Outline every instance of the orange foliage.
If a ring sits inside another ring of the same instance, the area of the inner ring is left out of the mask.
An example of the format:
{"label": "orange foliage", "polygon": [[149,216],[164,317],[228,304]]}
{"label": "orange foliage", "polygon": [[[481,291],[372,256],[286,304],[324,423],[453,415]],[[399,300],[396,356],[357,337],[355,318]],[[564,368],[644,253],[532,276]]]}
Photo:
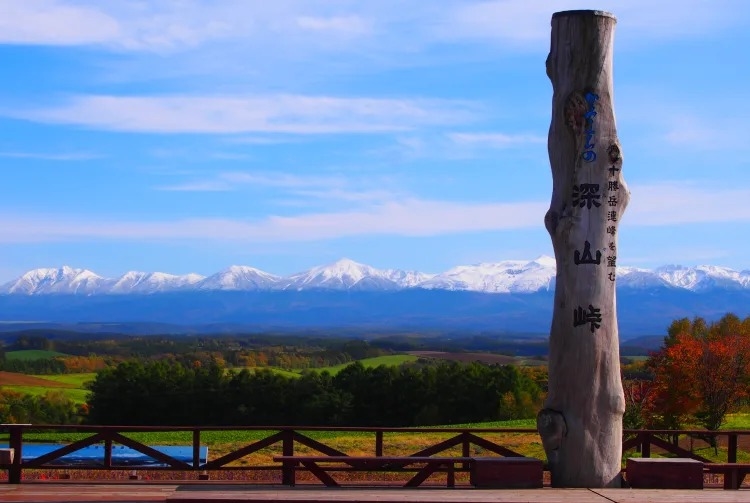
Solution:
{"label": "orange foliage", "polygon": [[689,415],[695,416],[702,425],[711,430],[720,428],[726,414],[732,410],[740,400],[748,396],[748,384],[750,380],[750,321],[729,315],[707,328],[703,320],[697,319],[692,323],[681,319],[672,326],[664,348],[650,358],[649,365],[655,376],[653,388],[644,405],[647,427],[679,428]]}
{"label": "orange foliage", "polygon": [[104,358],[96,356],[71,356],[60,358],[64,364],[69,373],[82,373],[95,372],[103,369],[107,367],[107,363],[105,362]]}

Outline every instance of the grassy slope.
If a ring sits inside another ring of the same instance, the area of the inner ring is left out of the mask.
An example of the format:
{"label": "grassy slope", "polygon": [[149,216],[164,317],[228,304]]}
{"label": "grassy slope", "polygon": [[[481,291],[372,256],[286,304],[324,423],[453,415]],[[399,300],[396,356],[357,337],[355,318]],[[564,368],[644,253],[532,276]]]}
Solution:
{"label": "grassy slope", "polygon": [[62,388],[58,387],[54,388],[47,388],[39,386],[32,386],[4,385],[2,388],[24,394],[27,394],[35,396],[41,396],[50,391],[55,391],[60,392],[69,399],[78,404],[86,403],[86,397],[88,393],[88,390],[76,388]]}
{"label": "grassy slope", "polygon": [[[419,358],[413,355],[397,354],[363,359],[358,361],[366,368],[373,368],[381,365],[392,366],[397,366],[406,363],[415,361]],[[310,369],[319,372],[327,371],[334,375],[336,374],[354,362],[352,362],[333,366]]]}
{"label": "grassy slope", "polygon": [[16,351],[11,351],[4,354],[8,360],[29,360],[48,359],[56,357],[65,357],[70,355],[54,351],[40,350],[20,350]]}
{"label": "grassy slope", "polygon": [[75,388],[83,388],[86,383],[93,381],[96,377],[96,373],[90,373],[63,374],[47,375],[40,375],[34,376],[41,378],[65,384]]}
{"label": "grassy slope", "polygon": [[[381,365],[396,366],[406,363],[416,361],[418,358],[412,355],[398,354],[363,359],[358,361],[366,368],[376,367]],[[247,367],[248,370],[265,369],[270,370],[286,377],[299,377],[303,371],[298,369],[292,370],[287,370],[274,367]],[[332,366],[307,369],[308,371],[321,372],[326,371],[333,375],[335,375],[353,362]],[[238,371],[242,368],[235,368],[234,370]]]}
{"label": "grassy slope", "polygon": [[285,377],[296,378],[301,377],[299,372],[287,370],[275,367],[236,367],[231,370],[237,373],[244,369],[246,369],[251,372],[257,370],[269,370]]}
{"label": "grassy slope", "polygon": [[52,375],[40,375],[34,376],[23,374],[4,372],[1,380],[3,388],[20,393],[38,396],[43,395],[49,391],[60,391],[71,400],[78,404],[86,402],[86,396],[88,392],[84,387],[84,384],[94,379],[95,375],[94,373]]}

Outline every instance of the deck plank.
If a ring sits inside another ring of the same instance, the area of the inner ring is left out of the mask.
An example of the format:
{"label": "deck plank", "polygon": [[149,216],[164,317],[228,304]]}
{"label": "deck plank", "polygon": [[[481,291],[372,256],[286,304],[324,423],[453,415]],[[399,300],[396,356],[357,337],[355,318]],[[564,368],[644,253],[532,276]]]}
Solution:
{"label": "deck plank", "polygon": [[712,489],[694,490],[679,490],[639,489],[591,489],[597,493],[616,503],[638,503],[648,501],[656,503],[750,503],[750,490],[745,489],[735,490]]}
{"label": "deck plank", "polygon": [[302,487],[258,486],[253,487],[243,484],[223,484],[91,483],[72,483],[44,482],[15,485],[0,484],[0,501],[11,503],[130,502],[179,503],[278,503],[282,502],[301,503],[474,503],[618,503],[750,503],[750,490],[731,490],[714,489],[692,490],[608,489],[555,489],[551,488],[516,490],[463,488],[459,489],[431,488],[406,489],[377,487],[347,488],[328,488],[317,486]]}

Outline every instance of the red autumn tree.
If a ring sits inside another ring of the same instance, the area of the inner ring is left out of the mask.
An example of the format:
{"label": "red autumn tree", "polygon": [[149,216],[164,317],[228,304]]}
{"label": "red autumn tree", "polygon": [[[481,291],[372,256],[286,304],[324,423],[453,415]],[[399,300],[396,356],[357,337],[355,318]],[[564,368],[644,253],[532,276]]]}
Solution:
{"label": "red autumn tree", "polygon": [[685,319],[673,322],[663,348],[649,359],[648,365],[654,373],[654,388],[645,407],[648,427],[678,429],[689,416],[695,417],[700,424],[709,430],[716,430],[721,426],[727,414],[744,398],[748,396],[748,385],[750,381],[750,318],[743,320],[729,313],[715,324],[707,325],[704,320],[697,318],[691,322]]}
{"label": "red autumn tree", "polygon": [[689,334],[682,333],[673,337],[670,344],[651,356],[648,363],[654,374],[654,379],[652,389],[644,406],[647,427],[661,429],[679,429],[689,416],[697,410],[700,405],[700,399],[696,392],[696,376],[698,372],[697,362],[701,359],[701,351],[700,342]]}

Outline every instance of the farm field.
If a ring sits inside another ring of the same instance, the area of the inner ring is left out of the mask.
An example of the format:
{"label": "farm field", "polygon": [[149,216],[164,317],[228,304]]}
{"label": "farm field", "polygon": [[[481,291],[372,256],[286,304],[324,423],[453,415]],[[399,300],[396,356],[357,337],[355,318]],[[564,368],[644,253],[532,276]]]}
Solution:
{"label": "farm field", "polygon": [[58,390],[65,396],[77,404],[85,403],[88,392],[84,387],[85,383],[92,380],[96,375],[92,373],[78,374],[69,374],[36,376],[0,371],[0,385],[5,389],[11,390],[20,393],[41,396],[52,390]]}
{"label": "farm field", "polygon": [[[392,366],[396,366],[416,361],[419,360],[417,356],[409,354],[396,354],[356,360],[366,368],[373,368],[381,365]],[[333,366],[310,369],[316,372],[321,372],[326,371],[333,375],[335,375],[342,370],[354,362],[347,363]]]}
{"label": "farm field", "polygon": [[10,351],[4,354],[7,360],[31,360],[48,359],[58,357],[65,357],[70,355],[54,351],[42,350],[19,350],[15,351]]}
{"label": "farm field", "polygon": [[36,375],[35,377],[57,382],[62,384],[80,388],[83,388],[86,383],[93,381],[96,377],[96,373],[91,372],[89,373],[59,374],[53,375]]}
{"label": "farm field", "polygon": [[475,362],[479,362],[487,364],[492,364],[526,366],[537,366],[546,365],[545,361],[535,359],[489,353],[473,352],[462,353],[458,352],[426,351],[410,351],[409,355],[419,358],[423,358],[454,361],[466,363]]}
{"label": "farm field", "polygon": [[226,369],[226,372],[234,371],[236,373],[242,370],[254,371],[259,370],[269,370],[284,377],[297,378],[301,375],[299,371],[288,370],[276,367],[267,366],[269,367],[235,367],[230,369]]}
{"label": "farm field", "polygon": [[[336,375],[342,370],[355,362],[354,361],[333,366],[311,368],[307,369],[293,369],[291,370],[274,367],[245,367],[249,370],[260,370],[267,369],[284,376],[294,378],[299,377],[304,371],[317,372],[322,372],[327,371],[332,375]],[[366,368],[373,368],[381,365],[392,366],[397,366],[406,363],[417,361],[418,357],[413,355],[403,354],[397,354],[356,360]],[[242,370],[236,368],[233,370]]]}
{"label": "farm field", "polygon": [[[51,389],[59,389],[66,396],[78,404],[85,403],[88,391],[85,387],[86,383],[93,381],[96,377],[96,373],[83,373],[40,375],[35,376],[17,373],[5,372],[0,372],[0,383],[3,387],[17,392],[39,396],[43,395]],[[395,366],[414,361],[419,357],[413,355],[399,354],[357,360],[368,368],[384,365]],[[292,378],[300,377],[304,370],[289,370],[273,367],[247,367],[248,370],[268,369],[285,377]],[[310,369],[310,371],[318,372],[329,371],[333,376],[354,362],[344,364],[333,366]],[[38,354],[54,352],[34,351]],[[243,369],[234,368],[235,372]],[[22,351],[26,354],[30,351]]]}

